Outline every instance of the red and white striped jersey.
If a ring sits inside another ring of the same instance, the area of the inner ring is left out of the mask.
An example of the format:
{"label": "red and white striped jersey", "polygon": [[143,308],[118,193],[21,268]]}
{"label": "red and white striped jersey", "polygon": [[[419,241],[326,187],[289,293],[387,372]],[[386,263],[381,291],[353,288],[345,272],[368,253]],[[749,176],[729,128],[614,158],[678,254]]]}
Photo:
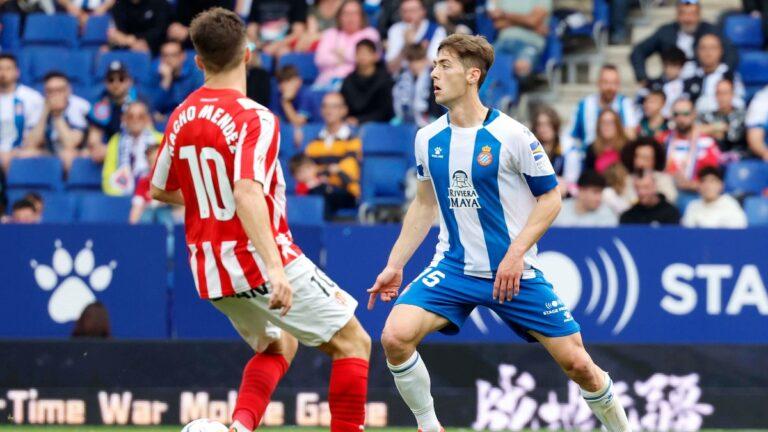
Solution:
{"label": "red and white striped jersey", "polygon": [[246,234],[236,213],[233,191],[234,183],[241,179],[253,179],[263,185],[274,237],[285,266],[303,253],[294,243],[286,219],[285,182],[278,158],[280,136],[278,119],[266,108],[234,90],[202,87],[190,95],[170,116],[152,177],[152,185],[167,191],[181,189],[185,203],[186,240],[189,248],[191,269],[199,295],[204,299],[216,298],[250,290],[264,283],[266,279],[264,264]]}

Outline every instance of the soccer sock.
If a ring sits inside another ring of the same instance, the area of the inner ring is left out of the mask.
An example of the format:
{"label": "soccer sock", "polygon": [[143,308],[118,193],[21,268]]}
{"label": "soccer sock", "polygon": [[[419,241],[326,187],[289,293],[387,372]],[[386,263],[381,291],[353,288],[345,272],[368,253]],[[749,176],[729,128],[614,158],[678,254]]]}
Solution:
{"label": "soccer sock", "polygon": [[367,394],[368,372],[369,362],[360,358],[344,358],[333,361],[330,379],[328,399],[331,413],[331,423],[330,428],[331,432],[359,432],[364,429],[365,417],[365,406]]}
{"label": "soccer sock", "polygon": [[439,432],[441,428],[434,409],[434,405],[430,390],[430,379],[428,371],[418,352],[415,352],[407,361],[400,365],[394,365],[387,363],[391,373],[393,374],[396,386],[402,398],[415,415],[419,428],[424,432]]}
{"label": "soccer sock", "polygon": [[606,428],[608,432],[629,432],[630,428],[625,411],[618,399],[613,397],[613,384],[607,372],[605,374],[605,384],[602,389],[595,392],[591,392],[581,389],[581,394],[595,415]]}
{"label": "soccer sock", "polygon": [[289,366],[284,357],[279,354],[257,354],[249,361],[244,370],[233,416],[233,421],[238,423],[252,432],[258,426],[269,403],[271,396],[279,381],[286,372]]}

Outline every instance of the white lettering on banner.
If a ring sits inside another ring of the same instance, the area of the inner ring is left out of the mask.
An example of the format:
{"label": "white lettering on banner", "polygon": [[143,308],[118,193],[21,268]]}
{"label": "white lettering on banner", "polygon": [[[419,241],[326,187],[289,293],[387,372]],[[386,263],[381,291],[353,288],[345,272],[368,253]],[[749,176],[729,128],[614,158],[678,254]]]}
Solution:
{"label": "white lettering on banner", "polygon": [[[6,395],[12,406],[12,414],[7,419],[16,424],[47,424],[80,425],[85,423],[85,401],[81,399],[38,399],[38,392],[35,388],[27,390],[9,390]],[[5,409],[7,405],[6,400],[0,400],[0,409]]]}
{"label": "white lettering on banner", "polygon": [[[313,392],[299,392],[296,397],[296,408],[295,417],[297,426],[318,427],[330,427],[331,416],[328,402],[320,400],[320,394]],[[366,414],[365,423],[366,427],[383,427],[387,426],[387,405],[383,402],[367,402],[365,410]]]}
{"label": "white lettering on banner", "polygon": [[[492,431],[509,430],[518,431],[525,428],[554,430],[558,429],[587,431],[599,426],[590,409],[582,397],[576,384],[569,382],[567,400],[561,404],[555,391],[548,392],[547,401],[540,404],[530,395],[536,389],[536,382],[531,374],[508,364],[501,364],[498,368],[498,387],[484,380],[477,380],[477,415],[472,427],[476,430],[488,429]],[[697,373],[681,376],[656,373],[645,381],[636,381],[632,388],[642,403],[638,403],[628,392],[631,386],[621,381],[614,382],[614,395],[625,408],[633,430],[652,430],[662,432],[694,432],[701,428],[704,418],[715,413],[712,405],[700,402],[702,394]]]}
{"label": "white lettering on banner", "polygon": [[[723,280],[733,278],[734,272],[733,266],[725,264],[699,264],[694,267],[683,263],[675,263],[666,267],[662,273],[661,279],[662,285],[667,293],[661,301],[661,308],[674,315],[685,315],[694,311],[698,302],[698,294],[695,287],[691,283],[696,278],[705,280],[705,287],[706,311],[708,315],[719,315],[723,313],[722,308],[724,294],[723,289]],[[754,307],[761,315],[768,315],[768,293],[757,266],[749,264],[742,267],[739,273],[725,309],[725,315],[739,315],[745,306]]]}
{"label": "white lettering on banner", "polygon": [[124,425],[128,424],[135,425],[157,425],[162,423],[162,415],[168,411],[168,403],[158,400],[133,399],[133,394],[130,392],[114,393],[108,393],[101,390],[98,394],[99,405],[103,423],[107,425]]}

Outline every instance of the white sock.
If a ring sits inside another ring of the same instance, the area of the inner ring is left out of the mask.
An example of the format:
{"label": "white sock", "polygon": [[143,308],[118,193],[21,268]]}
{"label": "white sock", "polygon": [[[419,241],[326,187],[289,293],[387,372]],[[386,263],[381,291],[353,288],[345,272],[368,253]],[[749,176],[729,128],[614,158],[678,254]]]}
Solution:
{"label": "white sock", "polygon": [[242,425],[239,421],[234,421],[230,427],[230,430],[234,430],[234,432],[252,432],[251,430]]}
{"label": "white sock", "polygon": [[393,374],[396,386],[402,398],[415,415],[419,428],[424,432],[439,432],[441,428],[434,409],[433,399],[430,390],[430,379],[428,371],[418,352],[414,352],[414,354],[405,362],[400,365],[393,365],[387,362],[390,372]]}
{"label": "white sock", "polygon": [[596,416],[606,428],[608,432],[631,432],[625,411],[618,399],[613,397],[613,384],[607,372],[605,374],[605,384],[602,389],[595,392],[591,392],[581,389],[581,393],[588,405]]}

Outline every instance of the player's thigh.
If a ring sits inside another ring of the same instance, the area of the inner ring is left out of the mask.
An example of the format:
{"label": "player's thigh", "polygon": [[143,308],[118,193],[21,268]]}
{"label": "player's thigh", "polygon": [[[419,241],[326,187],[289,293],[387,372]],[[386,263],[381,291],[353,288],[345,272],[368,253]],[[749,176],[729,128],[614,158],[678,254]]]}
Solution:
{"label": "player's thigh", "polygon": [[329,341],[318,346],[321,351],[329,355],[334,359],[345,358],[351,357],[368,359],[370,357],[371,339],[358,320],[353,315],[346,324],[333,335]]}
{"label": "player's thigh", "polygon": [[255,351],[260,353],[266,350],[275,343],[280,341],[282,336],[280,328],[269,321],[269,315],[264,312],[263,309],[253,302],[251,298],[231,296],[211,301],[211,304],[228,317],[233,326],[248,345]]}
{"label": "player's thigh", "polygon": [[387,319],[382,333],[381,340],[385,347],[397,345],[406,345],[415,346],[425,337],[429,334],[445,327],[451,322],[445,317],[411,304],[395,304]]}
{"label": "player's thigh", "polygon": [[521,280],[520,293],[511,300],[500,303],[496,301],[490,301],[485,304],[504,320],[507,325],[524,340],[531,342],[537,342],[532,332],[548,337],[554,338],[572,335],[579,332],[580,328],[568,308],[556,294],[551,284],[545,279],[541,273],[537,272],[536,277]]}

